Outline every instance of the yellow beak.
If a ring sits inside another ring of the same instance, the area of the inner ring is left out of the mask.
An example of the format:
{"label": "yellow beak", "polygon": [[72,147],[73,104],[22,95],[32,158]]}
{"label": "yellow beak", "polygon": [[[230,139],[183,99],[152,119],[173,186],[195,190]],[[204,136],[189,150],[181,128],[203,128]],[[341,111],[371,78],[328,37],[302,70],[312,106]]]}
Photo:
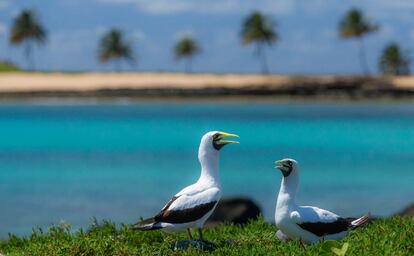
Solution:
{"label": "yellow beak", "polygon": [[239,144],[239,142],[238,141],[226,140],[222,140],[222,138],[232,137],[236,137],[239,138],[239,136],[235,134],[232,134],[224,132],[219,132],[219,137],[217,138],[221,139],[217,141],[217,144],[223,145],[224,144]]}

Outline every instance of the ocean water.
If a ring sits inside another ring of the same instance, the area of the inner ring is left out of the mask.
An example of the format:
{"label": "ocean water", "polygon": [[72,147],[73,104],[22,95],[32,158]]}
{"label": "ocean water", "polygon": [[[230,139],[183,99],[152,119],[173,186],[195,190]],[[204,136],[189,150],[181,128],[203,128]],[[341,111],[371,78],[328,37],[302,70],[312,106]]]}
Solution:
{"label": "ocean water", "polygon": [[5,238],[9,232],[17,234],[30,234],[33,227],[44,227],[64,221],[76,228],[89,226],[92,217],[112,220],[118,223],[132,223],[141,217],[148,217],[156,213],[172,195],[198,178],[200,168],[196,157],[200,137],[209,130],[221,130],[239,134],[241,145],[227,145],[221,152],[220,172],[224,196],[243,196],[252,198],[260,205],[267,220],[273,220],[275,202],[281,179],[281,173],[274,169],[274,161],[286,157],[296,158],[301,163],[301,185],[298,197],[299,203],[324,207],[345,216],[356,216],[369,211],[374,215],[385,216],[392,214],[414,201],[414,105],[398,103],[258,103],[234,101],[230,103],[204,102],[181,102],[169,103],[161,102],[82,104],[24,103],[0,105],[0,237]]}

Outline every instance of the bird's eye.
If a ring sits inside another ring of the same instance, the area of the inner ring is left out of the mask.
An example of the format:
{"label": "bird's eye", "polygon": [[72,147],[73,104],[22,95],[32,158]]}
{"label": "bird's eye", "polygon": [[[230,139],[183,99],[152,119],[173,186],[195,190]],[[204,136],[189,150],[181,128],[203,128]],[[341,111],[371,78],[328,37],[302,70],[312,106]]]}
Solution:
{"label": "bird's eye", "polygon": [[292,166],[292,162],[290,161],[288,161],[288,165],[291,167]]}
{"label": "bird's eye", "polygon": [[216,139],[218,139],[219,135],[220,134],[214,134],[213,137],[214,141]]}

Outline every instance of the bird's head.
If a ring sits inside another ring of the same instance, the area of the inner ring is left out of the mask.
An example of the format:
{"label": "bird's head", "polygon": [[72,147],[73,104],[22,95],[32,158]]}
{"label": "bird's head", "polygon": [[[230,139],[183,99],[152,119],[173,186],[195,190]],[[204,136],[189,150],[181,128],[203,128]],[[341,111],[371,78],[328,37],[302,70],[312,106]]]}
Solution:
{"label": "bird's head", "polygon": [[201,140],[200,147],[207,151],[212,151],[210,150],[218,151],[223,147],[226,145],[231,144],[239,144],[239,142],[237,141],[229,140],[225,140],[225,138],[232,137],[240,137],[237,135],[219,131],[212,131],[207,133],[203,136]]}
{"label": "bird's head", "polygon": [[276,164],[275,168],[279,169],[282,173],[284,177],[288,177],[292,172],[296,172],[298,169],[298,163],[296,160],[288,158],[284,158],[286,159],[279,160],[274,163]]}

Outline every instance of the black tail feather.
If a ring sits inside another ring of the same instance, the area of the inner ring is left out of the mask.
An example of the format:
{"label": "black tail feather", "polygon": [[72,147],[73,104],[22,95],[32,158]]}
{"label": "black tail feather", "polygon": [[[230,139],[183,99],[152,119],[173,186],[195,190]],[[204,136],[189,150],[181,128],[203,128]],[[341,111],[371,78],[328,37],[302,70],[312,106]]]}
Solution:
{"label": "black tail feather", "polygon": [[157,224],[157,223],[154,218],[149,218],[131,225],[131,229],[134,230],[144,231],[151,230],[160,229],[161,227],[154,225]]}

